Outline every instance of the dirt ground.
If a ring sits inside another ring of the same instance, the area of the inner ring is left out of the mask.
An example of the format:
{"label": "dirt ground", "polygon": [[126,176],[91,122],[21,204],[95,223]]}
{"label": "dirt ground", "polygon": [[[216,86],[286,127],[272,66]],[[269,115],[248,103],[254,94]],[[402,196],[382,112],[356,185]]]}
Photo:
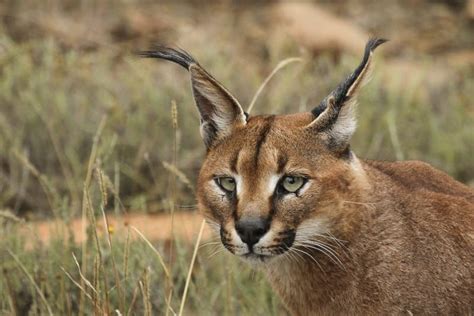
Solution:
{"label": "dirt ground", "polygon": [[[174,237],[183,241],[194,242],[198,234],[203,218],[198,212],[178,212],[174,214],[174,218],[168,214],[153,215],[147,214],[139,214],[135,213],[122,216],[107,215],[107,219],[109,224],[109,232],[113,235],[121,234],[125,239],[129,228],[133,239],[139,236],[133,228],[138,230],[150,241],[163,241],[170,240]],[[76,218],[66,225],[63,221],[53,221],[49,220],[33,222],[28,223],[23,227],[22,232],[29,235],[32,231],[37,236],[37,240],[46,245],[54,238],[69,237],[71,233],[76,243],[82,243],[85,239],[85,229],[80,218]],[[98,219],[96,227],[99,235],[104,234],[106,225],[103,220]],[[210,239],[212,233],[206,224],[202,240]]]}

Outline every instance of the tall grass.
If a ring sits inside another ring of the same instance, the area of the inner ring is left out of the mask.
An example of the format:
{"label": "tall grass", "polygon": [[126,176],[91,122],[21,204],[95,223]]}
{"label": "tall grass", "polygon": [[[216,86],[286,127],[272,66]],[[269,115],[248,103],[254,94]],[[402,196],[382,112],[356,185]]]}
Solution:
{"label": "tall grass", "polygon": [[[34,315],[55,314],[76,315],[103,314],[132,315],[141,313],[145,315],[164,314],[176,315],[193,314],[205,315],[214,314],[228,314],[230,310],[240,313],[255,311],[253,304],[260,304],[256,310],[261,313],[279,314],[279,304],[271,296],[267,285],[259,286],[258,298],[248,293],[250,282],[264,283],[248,269],[243,269],[228,257],[206,258],[202,250],[198,256],[204,225],[203,220],[193,251],[187,243],[182,243],[178,237],[170,236],[175,242],[152,243],[136,228],[130,227],[139,239],[130,240],[130,231],[113,231],[109,225],[105,211],[110,188],[105,185],[105,176],[99,166],[100,162],[97,156],[97,150],[106,121],[105,116],[100,122],[93,142],[83,190],[83,224],[87,229],[87,241],[78,246],[63,229],[68,229],[66,220],[57,228],[56,237],[47,245],[34,242],[39,239],[33,225],[26,223],[7,211],[3,211],[0,217],[4,238],[0,241],[2,261],[2,281],[0,285],[0,312],[15,315],[30,314]],[[105,228],[102,234],[98,229],[97,221],[102,219]],[[222,291],[229,286],[234,286],[233,291]],[[228,302],[231,306],[218,305],[222,301]],[[94,181],[97,186],[95,193],[91,189]],[[61,196],[53,195],[53,204]],[[94,193],[98,195],[97,199],[91,198]],[[25,164],[32,165],[25,157]],[[21,231],[26,225],[28,232]],[[229,269],[234,270],[233,274],[229,275]]]}
{"label": "tall grass", "polygon": [[[2,107],[3,131],[10,133],[2,140],[2,157],[9,165],[9,173],[2,173],[3,180],[14,180],[8,183],[14,189],[16,168],[25,172],[40,185],[40,191],[30,191],[36,195],[29,207],[35,210],[50,210],[53,217],[61,220],[56,228],[55,238],[46,246],[41,243],[32,224],[19,220],[13,214],[24,207],[2,212],[0,249],[3,278],[0,282],[0,312],[17,315],[26,314],[119,314],[197,314],[201,315],[247,313],[278,314],[281,307],[271,293],[266,283],[252,271],[241,267],[231,257],[220,255],[207,258],[213,251],[199,250],[199,238],[194,247],[176,238],[171,242],[152,243],[135,228],[110,233],[106,211],[116,210],[120,213],[134,207],[134,201],[122,201],[121,195],[126,195],[127,188],[120,187],[119,183],[127,183],[127,175],[146,186],[152,184],[163,189],[161,208],[173,211],[177,205],[176,201],[182,190],[190,190],[191,183],[178,167],[178,160],[183,161],[178,151],[181,145],[177,105],[163,108],[163,124],[152,129],[163,130],[163,147],[172,148],[172,155],[163,154],[165,158],[160,165],[152,155],[150,148],[138,149],[139,155],[146,155],[147,170],[141,172],[127,159],[120,159],[118,143],[125,147],[129,140],[120,138],[114,128],[115,114],[99,103],[104,111],[97,117],[90,116],[81,109],[74,113],[74,101],[68,106],[63,92],[65,82],[54,76],[55,71],[50,69],[59,66],[43,65],[43,54],[55,54],[62,66],[62,55],[52,43],[40,43],[40,64],[25,66],[31,77],[18,71],[16,62],[5,64],[3,77],[20,76],[3,90],[2,99],[13,107]],[[83,227],[88,240],[79,246],[74,242],[69,231],[68,221],[77,214],[82,216]],[[58,95],[63,95],[63,99],[40,90],[47,84],[58,87]],[[53,149],[52,153],[43,150],[38,142],[44,141]],[[98,221],[104,221],[104,232],[97,231]],[[22,80],[28,88],[23,92],[17,91]],[[11,132],[17,123],[24,124],[16,134]],[[81,128],[81,140],[73,139],[78,133],[74,128]],[[34,184],[21,183],[21,190],[26,190],[29,185],[34,189]],[[84,126],[77,125],[78,116],[84,118]],[[148,172],[153,173],[150,179],[140,179]],[[82,105],[94,111],[94,107],[80,101]],[[172,181],[172,189],[167,192],[168,181]],[[46,133],[28,134],[37,129]],[[31,118],[28,108],[33,108],[35,112]],[[76,69],[75,60],[68,70]],[[128,60],[125,67],[137,62]],[[22,95],[31,95],[20,102]],[[61,186],[62,179],[70,185]],[[27,55],[34,53],[25,47]],[[139,121],[146,119],[139,113]],[[184,117],[182,123],[190,120]]]}
{"label": "tall grass", "polygon": [[[1,241],[2,273],[0,284],[0,310],[2,314],[15,315],[23,315],[26,311],[33,315],[54,314],[74,315],[79,314],[88,315],[93,313],[128,314],[178,314],[182,308],[182,315],[279,314],[284,312],[265,281],[261,276],[238,263],[235,259],[227,255],[208,258],[210,252],[204,247],[198,252],[194,252],[185,242],[180,245],[172,265],[166,265],[169,272],[169,277],[155,252],[166,253],[165,243],[154,243],[155,251],[141,239],[134,239],[128,243],[120,236],[112,236],[113,248],[106,246],[105,236],[99,236],[102,256],[95,247],[95,242],[89,241],[89,255],[86,262],[82,261],[80,247],[58,236],[49,247],[36,246],[32,249],[26,246],[26,239],[20,240],[17,224],[4,224],[3,232],[10,234],[6,239]],[[173,282],[175,293],[170,299],[167,283],[169,279]],[[118,276],[117,280],[111,260],[115,260]],[[193,252],[198,254],[193,261]]]}

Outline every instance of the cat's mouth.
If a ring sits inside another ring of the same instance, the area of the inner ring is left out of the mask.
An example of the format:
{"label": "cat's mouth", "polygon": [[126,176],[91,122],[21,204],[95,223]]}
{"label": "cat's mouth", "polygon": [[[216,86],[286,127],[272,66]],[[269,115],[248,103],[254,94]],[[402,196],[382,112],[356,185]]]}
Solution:
{"label": "cat's mouth", "polygon": [[245,261],[255,264],[267,263],[272,260],[276,258],[284,255],[289,250],[291,246],[283,245],[283,244],[278,246],[264,247],[257,248],[247,252],[243,254],[236,254]]}
{"label": "cat's mouth", "polygon": [[264,255],[253,253],[247,253],[247,254],[240,256],[244,259],[253,262],[260,262],[262,263],[267,261],[271,259],[275,255]]}
{"label": "cat's mouth", "polygon": [[221,234],[221,240],[226,249],[235,255],[240,257],[245,260],[255,263],[264,263],[274,258],[284,254],[292,248],[295,238],[295,234],[294,230],[288,230],[277,233],[273,233],[266,237],[261,238],[257,243],[253,244],[244,243],[238,240],[227,238],[228,234]]}

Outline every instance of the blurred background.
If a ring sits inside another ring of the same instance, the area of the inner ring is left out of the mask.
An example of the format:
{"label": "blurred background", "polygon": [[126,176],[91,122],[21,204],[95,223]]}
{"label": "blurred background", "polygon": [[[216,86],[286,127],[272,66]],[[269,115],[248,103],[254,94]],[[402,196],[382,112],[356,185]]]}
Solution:
{"label": "blurred background", "polygon": [[[474,186],[474,38],[474,0],[412,0],[390,1],[365,0],[313,1],[170,1],[127,0],[73,1],[65,0],[31,1],[5,0],[0,3],[0,222],[1,248],[3,279],[0,283],[0,314],[43,314],[50,310],[62,314],[112,312],[115,305],[122,312],[162,314],[175,312],[180,303],[192,252],[192,243],[199,228],[200,218],[193,215],[182,219],[189,226],[188,237],[174,235],[173,220],[162,222],[176,212],[195,212],[194,184],[205,150],[198,132],[199,117],[193,102],[187,72],[176,65],[138,58],[133,53],[158,43],[180,47],[188,51],[247,107],[264,80],[280,62],[290,57],[301,57],[301,62],[288,64],[277,72],[257,100],[251,114],[270,113],[280,114],[311,110],[359,63],[365,43],[371,35],[391,39],[376,52],[373,80],[362,90],[358,111],[359,122],[352,149],[361,158],[389,160],[413,159],[424,160],[470,186]],[[258,272],[237,267],[236,259],[219,254],[208,261],[209,255],[198,256],[185,311],[189,314],[286,314]],[[158,250],[168,254],[164,259],[170,272],[165,275],[145,242],[130,237],[129,223],[138,223],[133,214],[150,214],[156,217],[141,218],[140,228]],[[85,284],[70,253],[75,253],[85,278],[93,280],[94,289],[80,288],[73,282]],[[104,213],[116,227],[105,223],[101,232],[96,230]],[[107,247],[107,239],[111,234],[117,248]],[[76,228],[84,234],[78,245]],[[168,237],[153,235],[170,229]],[[118,270],[108,271],[112,263]]]}

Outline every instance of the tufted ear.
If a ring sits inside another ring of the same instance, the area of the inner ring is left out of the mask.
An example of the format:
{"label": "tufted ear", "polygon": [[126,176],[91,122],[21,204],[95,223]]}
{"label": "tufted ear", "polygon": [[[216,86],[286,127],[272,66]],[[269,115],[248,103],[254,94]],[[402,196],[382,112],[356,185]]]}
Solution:
{"label": "tufted ear", "polygon": [[380,45],[388,40],[383,39],[373,38],[367,42],[363,58],[358,67],[342,82],[315,108],[311,111],[315,119],[306,127],[314,133],[325,133],[330,148],[334,150],[344,150],[348,147],[350,139],[356,128],[355,110],[358,92],[370,77],[371,65],[373,51]]}
{"label": "tufted ear", "polygon": [[152,50],[137,53],[143,57],[165,59],[176,63],[187,69],[190,72],[193,95],[201,117],[201,122],[200,131],[206,147],[210,148],[216,140],[230,134],[233,128],[237,126],[242,126],[246,124],[246,115],[239,103],[225,88],[203,68],[186,51],[165,47],[159,46]]}

